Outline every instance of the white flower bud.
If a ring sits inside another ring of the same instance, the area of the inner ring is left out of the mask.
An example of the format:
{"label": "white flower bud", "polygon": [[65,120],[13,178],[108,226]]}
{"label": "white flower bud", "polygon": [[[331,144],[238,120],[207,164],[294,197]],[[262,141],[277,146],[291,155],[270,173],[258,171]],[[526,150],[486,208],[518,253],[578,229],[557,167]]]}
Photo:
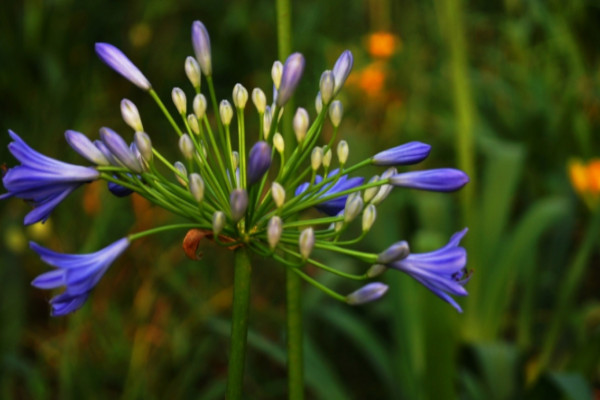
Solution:
{"label": "white flower bud", "polygon": [[180,137],[179,142],[179,148],[182,154],[186,160],[190,160],[194,157],[195,153],[195,148],[193,143],[189,135],[188,134],[184,134]]}
{"label": "white flower bud", "polygon": [[329,108],[329,114],[332,124],[335,128],[339,127],[340,124],[342,119],[343,113],[343,108],[342,103],[338,100],[332,102]]}
{"label": "white flower bud", "polygon": [[293,129],[298,143],[302,143],[306,135],[309,125],[309,117],[308,113],[306,109],[299,107],[296,112],[293,119]]}
{"label": "white flower bud", "polygon": [[248,92],[246,88],[240,84],[239,83],[234,86],[233,93],[233,102],[236,108],[239,109],[244,109],[248,99]]}
{"label": "white flower bud", "polygon": [[222,100],[220,103],[219,108],[220,117],[223,124],[226,126],[230,125],[231,121],[233,117],[233,109],[230,103],[226,100]]}
{"label": "white flower bud", "polygon": [[199,89],[201,84],[201,74],[200,67],[198,63],[194,57],[188,56],[185,62],[185,72],[188,78],[192,85],[195,89]]}
{"label": "white flower bud", "polygon": [[277,208],[281,208],[285,202],[286,193],[284,187],[280,184],[276,182],[273,182],[271,188],[271,193],[274,201],[277,207]]}
{"label": "white flower bud", "polygon": [[283,64],[279,61],[275,61],[272,67],[271,72],[271,76],[276,90],[279,90],[282,75],[283,71]]}
{"label": "white flower bud", "polygon": [[194,134],[199,135],[200,131],[200,127],[199,122],[197,118],[194,114],[188,114],[187,118],[188,124],[190,128]]}
{"label": "white flower bud", "polygon": [[139,132],[144,131],[138,109],[137,108],[134,103],[127,99],[123,99],[120,104],[122,116],[127,125],[131,127],[134,131]]}
{"label": "white flower bud", "polygon": [[321,98],[321,93],[319,92],[316,97],[315,100],[315,107],[317,114],[320,114],[322,110],[323,106],[322,97]]}
{"label": "white flower bud", "polygon": [[204,182],[200,175],[196,173],[189,174],[189,188],[190,192],[198,204],[203,200],[205,187]]}
{"label": "white flower bud", "polygon": [[311,154],[311,167],[314,171],[318,170],[321,165],[323,157],[323,151],[321,147],[316,146],[312,151]]}
{"label": "white flower bud", "polygon": [[380,264],[375,264],[371,266],[367,272],[367,276],[370,278],[373,278],[378,276],[384,273],[387,269],[386,265]]}
{"label": "white flower bud", "polygon": [[322,163],[324,167],[325,168],[329,168],[332,158],[332,153],[331,149],[327,149],[323,156]]}
{"label": "white flower bud", "polygon": [[264,110],[263,119],[263,130],[264,140],[268,142],[268,136],[270,132],[270,128],[272,120],[271,109],[268,105]]}
{"label": "white flower bud", "polygon": [[282,226],[282,219],[278,216],[274,216],[268,221],[267,232],[267,237],[271,250],[274,250],[278,243],[281,237],[283,229]]}
{"label": "white flower bud", "polygon": [[172,100],[177,110],[180,115],[185,115],[186,113],[187,107],[187,103],[186,96],[182,89],[175,87],[172,91]]}
{"label": "white flower bud", "polygon": [[365,209],[363,213],[362,220],[362,231],[365,232],[369,231],[374,223],[376,219],[376,208],[373,204],[369,204]]}
{"label": "white flower bud", "polygon": [[194,113],[198,119],[198,120],[202,120],[205,115],[207,107],[207,102],[206,98],[203,94],[199,94],[195,96],[193,103],[193,107]]}
{"label": "white flower bud", "polygon": [[259,114],[264,114],[265,112],[267,102],[265,93],[260,89],[258,88],[254,88],[252,92],[252,100]]}
{"label": "white flower bud", "polygon": [[178,172],[178,173],[175,174],[175,176],[178,181],[182,186],[186,187],[187,185],[183,177],[187,177],[187,170],[183,163],[179,162],[181,161],[176,161],[173,165]]}
{"label": "white flower bud", "polygon": [[232,151],[232,156],[233,170],[237,170],[237,169],[239,165],[239,153],[236,151]]}
{"label": "white flower bud", "polygon": [[326,69],[321,76],[320,83],[319,87],[322,101],[324,104],[328,104],[332,99],[334,94],[335,80],[334,76],[332,71]]}
{"label": "white flower bud", "polygon": [[346,162],[348,158],[349,152],[349,147],[346,141],[342,140],[338,143],[337,148],[337,155],[339,162],[341,166],[345,165]]}
{"label": "white flower bud", "polygon": [[224,227],[226,222],[226,218],[224,213],[221,211],[215,211],[213,215],[212,221],[213,233],[214,236],[218,236],[222,231]]}
{"label": "white flower bud", "polygon": [[350,222],[355,219],[362,210],[364,204],[362,198],[357,192],[356,192],[349,195],[347,199],[344,211],[344,223],[348,224]]}
{"label": "white flower bud", "polygon": [[137,148],[141,156],[146,163],[151,163],[153,155],[152,150],[152,144],[149,136],[144,132],[139,132],[139,131],[134,134],[134,141]]}
{"label": "white flower bud", "polygon": [[279,133],[278,132],[274,134],[273,140],[273,144],[276,150],[281,154],[283,154],[285,145],[283,136]]}
{"label": "white flower bud", "polygon": [[[365,189],[364,192],[363,198],[365,203],[369,203],[374,197],[378,192],[381,188],[379,186],[376,186]],[[375,175],[367,182],[370,183],[368,184],[377,182],[379,180],[379,176]]]}
{"label": "white flower bud", "polygon": [[[393,186],[389,184],[385,184],[380,187],[377,193],[373,199],[372,199],[371,203],[377,205],[381,203],[389,194],[393,188]],[[381,180],[387,179],[396,174],[397,174],[397,169],[392,167],[385,171],[381,176]]]}
{"label": "white flower bud", "polygon": [[299,237],[299,247],[300,253],[304,260],[308,259],[314,247],[315,242],[315,238],[313,229],[314,228],[311,227],[304,229],[301,233]]}

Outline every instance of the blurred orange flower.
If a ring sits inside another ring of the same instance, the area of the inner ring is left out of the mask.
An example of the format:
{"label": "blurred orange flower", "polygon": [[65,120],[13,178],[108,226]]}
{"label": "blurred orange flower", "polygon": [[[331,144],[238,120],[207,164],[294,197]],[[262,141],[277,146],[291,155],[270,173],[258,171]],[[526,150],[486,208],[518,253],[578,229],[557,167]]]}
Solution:
{"label": "blurred orange flower", "polygon": [[371,34],[368,39],[368,51],[371,56],[375,57],[384,58],[388,58],[392,56],[399,47],[401,47],[401,42],[399,37],[389,32],[383,31],[379,31]]}
{"label": "blurred orange flower", "polygon": [[570,180],[572,185],[575,190],[583,199],[590,208],[595,208],[600,194],[600,159],[594,159],[586,164],[579,160],[570,161],[568,167]]}

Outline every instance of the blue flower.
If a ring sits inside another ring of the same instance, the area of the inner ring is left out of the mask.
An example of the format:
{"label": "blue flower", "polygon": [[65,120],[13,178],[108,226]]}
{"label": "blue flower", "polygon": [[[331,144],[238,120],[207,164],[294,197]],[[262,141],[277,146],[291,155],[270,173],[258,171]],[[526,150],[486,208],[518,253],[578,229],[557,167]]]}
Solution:
{"label": "blue flower", "polygon": [[121,50],[110,44],[106,43],[95,43],[95,50],[100,59],[111,68],[135,85],[144,90],[151,90],[151,85],[147,78],[143,74]]}
{"label": "blue flower", "polygon": [[455,191],[461,188],[469,182],[469,177],[462,171],[452,168],[441,168],[439,169],[434,169],[401,173],[393,175],[390,179],[390,183],[397,187],[404,187],[425,190],[443,192],[448,192]]}
{"label": "blue flower", "polygon": [[24,220],[26,225],[46,220],[54,208],[73,191],[84,183],[92,181],[99,177],[99,172],[94,168],[75,165],[62,162],[43,155],[32,149],[15,133],[9,130],[9,134],[14,141],[7,145],[10,151],[21,164],[8,170],[2,179],[4,186],[8,192],[0,196],[0,200],[14,196],[29,201],[33,204],[34,209],[27,214]]}
{"label": "blue flower", "polygon": [[50,301],[52,308],[52,316],[62,316],[79,309],[87,299],[90,293],[108,269],[113,261],[130,245],[129,238],[122,238],[101,250],[91,254],[68,254],[58,253],[40,246],[34,242],[30,243],[31,248],[38,253],[43,261],[58,269],[41,274],[32,281],[33,286],[42,289],[53,289],[63,286],[67,287],[64,292],[54,297]]}
{"label": "blue flower", "polygon": [[413,141],[378,153],[372,158],[373,164],[380,166],[387,166],[408,165],[417,163],[425,159],[429,154],[431,149],[430,145],[417,141]]}
{"label": "blue flower", "polygon": [[387,264],[388,267],[402,271],[408,274],[426,287],[439,297],[453,306],[457,311],[462,312],[462,309],[450,295],[461,296],[465,296],[468,294],[463,285],[468,281],[470,277],[466,270],[467,255],[466,251],[463,247],[459,247],[459,242],[468,230],[466,228],[454,234],[445,246],[433,252],[417,254],[411,254],[407,257]]}
{"label": "blue flower", "polygon": [[268,170],[271,164],[271,147],[264,141],[258,141],[252,148],[249,153],[247,175],[248,185],[251,185],[259,181]]}
{"label": "blue flower", "polygon": [[[325,191],[332,183],[325,184],[318,193],[322,193],[319,197],[321,198],[354,188],[363,184],[365,178],[361,177],[356,177],[350,178],[346,175],[342,175],[336,180],[334,185],[326,191]],[[331,216],[336,216],[339,212],[344,210],[348,195],[344,195],[333,199],[328,200],[317,205],[314,207],[322,212]],[[305,192],[309,186],[309,182],[306,182],[297,187],[295,194],[297,196]],[[324,179],[318,174],[315,179],[315,185],[320,184]],[[328,174],[328,178],[337,175],[339,171],[338,169],[334,169]]]}
{"label": "blue flower", "polygon": [[387,291],[389,287],[383,283],[377,282],[372,282],[362,287],[357,290],[346,296],[346,302],[351,305],[359,305],[363,304],[377,300],[383,296]]}
{"label": "blue flower", "polygon": [[286,104],[291,97],[297,86],[302,75],[305,63],[303,55],[299,53],[292,53],[287,59],[284,65],[280,84],[275,102],[280,107]]}

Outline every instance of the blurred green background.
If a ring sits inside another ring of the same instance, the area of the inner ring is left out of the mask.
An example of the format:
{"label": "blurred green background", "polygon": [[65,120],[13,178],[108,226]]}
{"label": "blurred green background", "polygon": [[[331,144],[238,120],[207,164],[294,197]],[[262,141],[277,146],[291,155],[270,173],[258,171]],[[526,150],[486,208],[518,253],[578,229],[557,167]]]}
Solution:
{"label": "blurred green background", "polygon": [[[396,190],[377,212],[380,219],[361,247],[376,252],[403,237],[415,251],[427,251],[443,245],[452,233],[468,225],[469,268],[474,270],[461,315],[410,278],[390,270],[382,279],[392,287],[385,299],[356,309],[335,303],[311,287],[305,287],[304,310],[307,399],[591,399],[600,397],[600,212],[587,207],[571,186],[567,166],[571,158],[591,159],[600,155],[600,1],[567,1],[319,1],[293,1],[292,28],[294,50],[304,53],[308,64],[295,101],[312,112],[319,76],[346,47],[354,52],[355,67],[342,94],[345,112],[341,133],[349,142],[353,161],[382,149],[415,139],[432,144],[433,152],[423,167],[457,166],[468,171],[472,181],[461,193],[446,195]],[[166,222],[172,217],[137,197],[116,199],[98,182],[71,195],[44,226],[21,227],[28,205],[14,198],[0,204],[0,398],[69,399],[121,397],[125,399],[223,399],[226,375],[232,279],[232,255],[206,245],[204,260],[194,263],[183,256],[180,233],[149,237],[134,244],[109,270],[84,308],[65,318],[49,318],[48,293],[30,287],[29,282],[47,268],[27,246],[28,239],[67,253],[94,251],[129,233]],[[229,98],[235,82],[270,92],[270,68],[277,55],[274,1],[147,1],[3,0],[0,21],[0,128],[14,130],[43,153],[78,164],[83,161],[64,144],[63,131],[76,128],[94,139],[101,125],[128,132],[120,116],[119,101],[126,96],[138,105],[146,129],[161,152],[175,159],[177,150],[170,128],[150,98],[103,65],[93,53],[93,43],[102,40],[117,45],[141,68],[167,104],[173,85],[192,93],[183,71],[184,57],[191,55],[190,30],[192,20],[202,19],[211,34],[214,76],[219,98]],[[280,266],[256,259],[253,279],[249,345],[245,385],[248,399],[286,398],[284,272]],[[345,258],[322,254],[325,263],[362,272],[366,266]],[[336,278],[317,274],[318,279],[347,294],[356,287]],[[0,164],[15,165],[6,148],[8,135],[1,134]]]}

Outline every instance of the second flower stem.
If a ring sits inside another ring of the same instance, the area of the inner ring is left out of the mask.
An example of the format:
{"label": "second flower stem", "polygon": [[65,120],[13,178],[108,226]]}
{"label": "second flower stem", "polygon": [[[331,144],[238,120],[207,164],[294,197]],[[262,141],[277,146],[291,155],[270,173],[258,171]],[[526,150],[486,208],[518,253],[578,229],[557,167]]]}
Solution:
{"label": "second flower stem", "polygon": [[291,400],[299,400],[303,399],[304,387],[303,381],[304,375],[303,364],[302,327],[301,278],[294,272],[292,268],[286,268],[286,275],[287,307],[287,337],[288,359],[288,398]]}

